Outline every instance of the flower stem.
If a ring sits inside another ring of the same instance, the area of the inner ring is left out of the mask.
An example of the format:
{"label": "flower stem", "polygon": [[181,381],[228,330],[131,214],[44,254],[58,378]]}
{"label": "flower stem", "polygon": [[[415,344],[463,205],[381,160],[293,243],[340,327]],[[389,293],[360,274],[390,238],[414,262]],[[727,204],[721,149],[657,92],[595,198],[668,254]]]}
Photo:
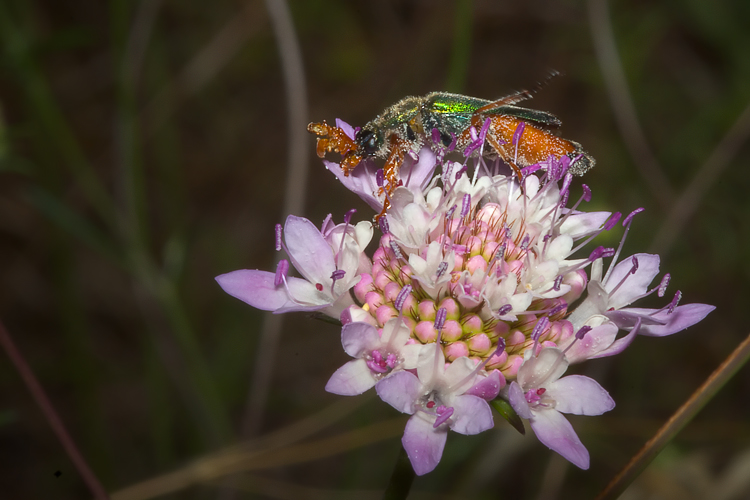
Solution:
{"label": "flower stem", "polygon": [[67,431],[63,423],[46,394],[22,355],[15,345],[10,335],[0,320],[0,342],[44,415],[57,436],[66,452],[96,500],[109,500],[108,494],[79,451],[72,438]]}
{"label": "flower stem", "polygon": [[618,498],[643,470],[676,435],[722,387],[750,358],[750,334],[746,339],[741,343],[675,413],[643,447],[605,488],[596,498],[596,500],[606,500]]}
{"label": "flower stem", "polygon": [[383,500],[399,500],[406,499],[409,493],[415,474],[405,450],[401,447],[388,485],[383,496]]}

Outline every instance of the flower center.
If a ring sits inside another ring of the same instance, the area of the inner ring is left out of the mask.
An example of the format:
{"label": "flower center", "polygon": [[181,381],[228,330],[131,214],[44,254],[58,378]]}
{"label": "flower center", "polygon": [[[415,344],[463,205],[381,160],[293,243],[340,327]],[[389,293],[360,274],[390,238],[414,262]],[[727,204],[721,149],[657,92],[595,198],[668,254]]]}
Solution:
{"label": "flower center", "polygon": [[392,353],[387,353],[384,358],[380,350],[375,350],[370,353],[366,360],[366,363],[375,376],[389,373],[398,363],[397,357]]}
{"label": "flower center", "polygon": [[553,408],[556,406],[556,402],[554,399],[543,396],[546,392],[546,388],[529,389],[525,394],[525,398],[527,402],[532,409],[543,408]]}

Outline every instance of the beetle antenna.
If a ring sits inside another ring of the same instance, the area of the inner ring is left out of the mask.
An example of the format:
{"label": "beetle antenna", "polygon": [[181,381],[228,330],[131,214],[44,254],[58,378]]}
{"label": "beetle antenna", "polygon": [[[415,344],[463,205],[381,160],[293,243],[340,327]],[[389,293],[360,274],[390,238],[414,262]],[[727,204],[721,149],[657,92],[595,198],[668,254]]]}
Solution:
{"label": "beetle antenna", "polygon": [[562,73],[556,70],[552,69],[547,74],[543,80],[537,81],[535,85],[530,89],[523,92],[529,94],[529,98],[536,94],[542,90],[555,78],[562,75]]}

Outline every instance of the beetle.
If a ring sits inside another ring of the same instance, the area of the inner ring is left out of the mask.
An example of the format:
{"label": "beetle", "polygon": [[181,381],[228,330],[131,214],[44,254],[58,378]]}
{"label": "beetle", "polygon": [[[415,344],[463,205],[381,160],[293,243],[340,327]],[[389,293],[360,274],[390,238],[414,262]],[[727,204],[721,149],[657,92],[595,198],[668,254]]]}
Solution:
{"label": "beetle", "polygon": [[498,157],[512,167],[517,176],[521,178],[521,168],[547,160],[551,155],[557,159],[567,155],[571,160],[569,172],[580,176],[595,166],[595,160],[576,142],[557,136],[553,132],[561,126],[561,120],[547,112],[521,107],[516,104],[533,96],[529,91],[520,91],[494,101],[446,92],[433,92],[423,96],[408,96],[389,107],[359,130],[353,139],[346,135],[342,129],[323,123],[309,123],[308,131],[318,136],[317,155],[322,158],[328,151],[342,153],[341,168],[347,177],[362,160],[373,157],[386,159],[383,169],[389,195],[398,184],[397,175],[407,153],[417,154],[427,141],[433,149],[454,147],[463,152],[475,141],[477,131],[488,125],[486,141],[490,147],[482,149],[487,157]]}

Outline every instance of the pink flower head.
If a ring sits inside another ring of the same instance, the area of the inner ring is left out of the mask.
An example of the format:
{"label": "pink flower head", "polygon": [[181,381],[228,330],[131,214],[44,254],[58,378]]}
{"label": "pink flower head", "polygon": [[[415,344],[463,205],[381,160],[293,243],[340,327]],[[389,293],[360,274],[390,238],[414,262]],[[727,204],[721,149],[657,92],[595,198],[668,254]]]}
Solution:
{"label": "pink flower head", "polygon": [[[319,311],[342,320],[341,340],[346,353],[353,358],[334,372],[325,390],[342,395],[357,395],[373,387],[382,400],[410,416],[401,441],[415,472],[421,476],[435,469],[442,456],[449,429],[462,434],[477,434],[494,426],[489,401],[503,393],[520,417],[526,418],[540,441],[579,467],[588,469],[590,456],[563,413],[599,415],[615,407],[611,397],[595,380],[577,375],[562,377],[569,363],[620,353],[639,334],[654,336],[670,335],[702,320],[714,307],[701,304],[678,306],[679,294],[663,309],[633,308],[630,304],[654,291],[663,296],[668,277],[652,290],[647,289],[659,270],[659,256],[638,253],[618,263],[621,248],[584,248],[601,233],[612,230],[623,218],[620,212],[584,212],[578,207],[593,198],[587,185],[578,201],[571,200],[572,172],[583,173],[573,157],[562,156],[524,167],[519,178],[488,150],[494,132],[488,119],[478,131],[472,126],[467,134],[448,136],[437,129],[420,132],[405,152],[403,164],[395,166],[396,186],[390,185],[376,162],[389,151],[385,142],[375,158],[366,158],[345,176],[338,163],[324,162],[340,181],[378,212],[389,206],[378,220],[382,236],[370,259],[365,252],[374,230],[369,222],[349,224],[354,211],[347,213],[344,224],[335,225],[328,216],[320,231],[308,220],[290,215],[284,227],[284,245],[278,225],[276,247],[285,249],[290,259],[280,261],[275,273],[253,270],[237,271],[216,277],[223,290],[255,307],[276,312]],[[336,125],[353,141],[357,130],[339,120]],[[525,132],[522,124],[514,133],[512,146],[517,148]],[[445,159],[455,149],[465,157],[463,163]],[[622,220],[626,235],[637,209]],[[302,277],[289,277],[290,263]],[[603,272],[604,259],[612,259],[607,273]],[[618,339],[620,329],[628,333]]]}

